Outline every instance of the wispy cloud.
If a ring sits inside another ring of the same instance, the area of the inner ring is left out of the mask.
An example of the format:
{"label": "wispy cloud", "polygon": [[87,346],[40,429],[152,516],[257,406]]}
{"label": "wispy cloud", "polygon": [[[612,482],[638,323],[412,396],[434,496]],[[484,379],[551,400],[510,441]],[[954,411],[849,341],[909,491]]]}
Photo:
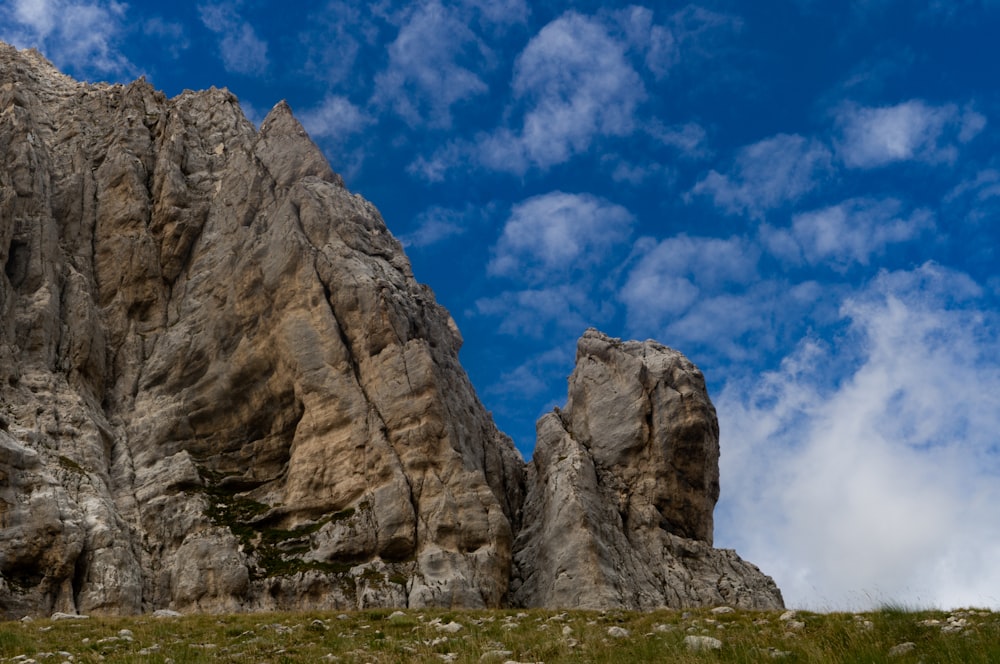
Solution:
{"label": "wispy cloud", "polygon": [[190,47],[190,40],[184,25],[178,22],[164,20],[160,17],[153,17],[146,21],[142,27],[144,34],[159,40],[164,50],[176,59],[183,52]]}
{"label": "wispy cloud", "polygon": [[313,138],[326,138],[341,142],[348,137],[361,131],[375,121],[343,95],[326,95],[319,106],[308,109],[298,114],[299,119]]}
{"label": "wispy cloud", "polygon": [[551,192],[525,201],[514,206],[495,247],[488,268],[489,274],[508,277],[531,283],[543,282],[601,264],[615,248],[620,246],[629,238],[634,221],[633,215],[623,207],[592,195]]}
{"label": "wispy cloud", "polygon": [[267,72],[270,62],[268,56],[268,43],[260,38],[251,24],[243,19],[241,14],[242,2],[238,0],[233,2],[223,2],[199,5],[199,15],[203,24],[220,37],[219,48],[224,66],[228,71],[246,75],[259,75]]}
{"label": "wispy cloud", "polygon": [[838,156],[850,168],[875,168],[902,161],[920,161],[930,163],[951,163],[957,158],[959,146],[972,140],[986,125],[986,117],[971,109],[961,109],[955,105],[931,106],[920,100],[912,100],[892,106],[874,107],[861,107],[850,104],[843,106],[837,113],[836,119],[840,130],[840,137],[836,144]]}
{"label": "wispy cloud", "polygon": [[502,30],[510,26],[521,24],[528,20],[530,10],[526,0],[463,0],[460,4],[479,13],[482,22]]}
{"label": "wispy cloud", "polygon": [[419,214],[415,219],[410,230],[400,236],[400,240],[405,247],[419,249],[429,247],[466,233],[481,226],[490,210],[469,205],[462,209],[447,208],[439,206],[433,206]]}
{"label": "wispy cloud", "polygon": [[135,68],[119,50],[119,43],[126,26],[127,4],[113,1],[45,0],[14,0],[0,7],[0,37],[17,46],[38,48],[62,68],[83,76],[98,74],[131,74]]}
{"label": "wispy cloud", "polygon": [[915,210],[908,215],[902,214],[904,205],[897,199],[852,199],[836,205],[794,216],[790,229],[779,229],[763,226],[761,232],[763,242],[773,254],[792,264],[807,263],[811,265],[827,264],[840,272],[855,264],[868,265],[872,257],[881,254],[889,245],[913,240],[923,232],[934,228],[933,214],[927,209]]}
{"label": "wispy cloud", "polygon": [[396,38],[389,46],[389,62],[387,68],[376,76],[373,103],[390,107],[411,126],[427,124],[432,127],[446,129],[451,126],[453,105],[486,93],[490,89],[478,73],[467,65],[472,63],[476,69],[484,67],[492,55],[486,43],[450,8],[435,0],[417,4],[405,18]]}
{"label": "wispy cloud", "polygon": [[730,214],[746,214],[760,219],[766,211],[796,200],[811,191],[832,172],[832,156],[828,148],[818,141],[797,135],[780,134],[743,148],[737,154],[732,168],[725,175],[713,170],[693,187],[692,194],[710,196],[718,207]]}
{"label": "wispy cloud", "polygon": [[707,133],[703,127],[697,123],[691,122],[678,125],[667,126],[656,120],[652,120],[643,127],[644,131],[651,137],[662,144],[677,150],[680,156],[693,159],[703,158],[710,156],[711,152],[707,145]]}
{"label": "wispy cloud", "polygon": [[850,331],[830,344],[806,338],[775,372],[730,383],[717,401],[723,434],[722,475],[723,496],[717,515],[717,542],[733,546],[775,576],[789,605],[821,609],[869,607],[883,600],[913,605],[956,606],[994,604],[1000,596],[1000,574],[989,561],[1000,553],[1000,531],[993,508],[1000,496],[995,480],[1000,464],[995,454],[1000,421],[1000,331],[995,315],[981,309],[982,290],[966,276],[928,263],[916,270],[881,274],[865,289],[844,301],[842,311]]}
{"label": "wispy cloud", "polygon": [[593,300],[587,290],[574,283],[561,283],[550,286],[542,286],[520,290],[505,291],[496,296],[480,298],[475,303],[475,314],[499,319],[498,331],[502,334],[540,338],[554,328],[569,334],[578,334],[591,325],[598,317],[605,318],[601,313],[601,305]]}
{"label": "wispy cloud", "polygon": [[496,395],[513,396],[520,399],[537,397],[550,389],[553,382],[564,380],[567,370],[573,366],[574,356],[572,344],[561,344],[526,359],[515,367],[502,373],[497,382],[490,386],[489,392]]}
{"label": "wispy cloud", "polygon": [[746,284],[756,279],[759,250],[745,239],[735,237],[726,239],[679,236],[658,242],[644,237],[636,246],[637,259],[619,293],[619,299],[625,304],[629,328],[649,335],[688,310],[703,296],[714,295],[725,286],[735,284]]}
{"label": "wispy cloud", "polygon": [[625,43],[613,37],[607,25],[599,18],[570,11],[549,23],[531,39],[515,61],[511,92],[514,104],[509,114],[520,122],[481,133],[471,141],[453,141],[429,157],[416,160],[409,170],[430,180],[440,180],[450,170],[465,162],[490,170],[522,174],[531,169],[546,170],[590,149],[594,141],[602,137],[629,136],[634,130],[636,109],[646,95],[642,80],[627,58]]}
{"label": "wispy cloud", "polygon": [[515,99],[527,106],[518,131],[502,130],[480,140],[479,159],[487,167],[496,170],[522,172],[531,167],[546,169],[587,150],[597,136],[626,136],[633,131],[636,107],[646,97],[642,80],[628,61],[622,44],[613,39],[601,20],[570,11],[548,24],[529,42],[517,59],[512,87]]}
{"label": "wispy cloud", "polygon": [[626,43],[640,55],[646,67],[656,79],[663,79],[679,61],[679,52],[677,40],[669,26],[654,23],[654,13],[649,8],[633,5],[614,14],[626,37]]}

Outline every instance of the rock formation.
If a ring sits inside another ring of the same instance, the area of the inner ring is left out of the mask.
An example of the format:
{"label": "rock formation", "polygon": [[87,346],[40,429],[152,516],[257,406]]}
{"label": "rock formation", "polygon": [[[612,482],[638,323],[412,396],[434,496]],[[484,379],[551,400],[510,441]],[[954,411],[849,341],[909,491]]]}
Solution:
{"label": "rock formation", "polygon": [[[568,570],[608,606],[733,602],[749,606],[781,604],[776,589],[759,585],[759,572],[729,554],[711,549],[711,513],[718,490],[714,415],[702,385],[661,358],[578,369],[566,412],[542,418],[537,459],[528,467],[485,411],[457,360],[461,337],[451,317],[414,278],[408,261],[372,205],[347,190],[283,102],[273,109],[257,131],[227,91],[186,92],[170,100],[141,79],[127,86],[82,84],[60,74],[41,55],[0,44],[0,428],[0,617],[64,612],[133,613],[163,608],[206,611],[407,606],[570,605],[559,576]],[[589,519],[618,515],[617,531],[596,530]],[[618,346],[588,332],[580,346],[614,349]],[[614,391],[628,388],[647,401],[633,403]],[[577,554],[601,549],[597,565]],[[560,552],[559,538],[568,536],[575,548]]]}
{"label": "rock formation", "polygon": [[664,606],[727,605],[748,608],[778,608],[783,602],[773,581],[731,551],[712,549],[713,511],[719,495],[719,428],[702,373],[680,353],[652,341],[624,343],[589,329],[578,342],[576,367],[569,381],[568,405],[540,418],[523,515],[524,526],[515,543],[515,561],[518,572],[513,591],[514,602],[526,606],[623,607],[642,610]]}

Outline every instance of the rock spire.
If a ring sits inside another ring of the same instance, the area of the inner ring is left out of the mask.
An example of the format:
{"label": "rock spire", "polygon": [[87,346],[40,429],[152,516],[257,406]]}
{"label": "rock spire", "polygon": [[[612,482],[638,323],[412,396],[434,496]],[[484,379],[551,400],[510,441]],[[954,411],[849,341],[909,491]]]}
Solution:
{"label": "rock spire", "polygon": [[[421,606],[569,605],[579,600],[561,589],[562,564],[607,607],[730,602],[750,606],[780,604],[780,596],[734,555],[711,549],[711,514],[718,491],[717,428],[699,373],[672,351],[585,334],[567,408],[540,421],[539,453],[527,466],[481,404],[457,358],[462,340],[454,321],[415,278],[401,247],[371,204],[347,190],[284,102],[274,107],[258,130],[246,120],[233,94],[215,89],[167,98],[142,80],[127,85],[81,84],[61,74],[37,53],[0,45],[0,422],[0,615],[204,611]],[[569,534],[576,552],[601,550],[611,557],[595,559],[560,550],[557,539]],[[599,529],[589,519],[618,517]],[[727,582],[708,578],[721,569]]]}

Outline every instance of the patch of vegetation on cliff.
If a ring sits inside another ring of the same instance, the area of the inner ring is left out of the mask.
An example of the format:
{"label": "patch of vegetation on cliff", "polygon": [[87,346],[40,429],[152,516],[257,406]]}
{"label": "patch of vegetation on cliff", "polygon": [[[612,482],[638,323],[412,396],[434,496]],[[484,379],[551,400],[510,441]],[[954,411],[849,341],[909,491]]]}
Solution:
{"label": "patch of vegetation on cliff", "polygon": [[257,569],[251,569],[251,577],[256,578],[291,575],[311,570],[334,574],[347,574],[355,563],[351,561],[334,561],[330,562],[303,560],[297,556],[310,551],[309,536],[331,521],[339,521],[352,517],[356,511],[350,507],[325,516],[315,521],[290,529],[268,528],[262,517],[272,508],[226,487],[219,482],[225,477],[202,467],[198,470],[206,486],[202,490],[208,499],[205,514],[215,525],[226,527],[240,540],[244,551],[256,561]]}

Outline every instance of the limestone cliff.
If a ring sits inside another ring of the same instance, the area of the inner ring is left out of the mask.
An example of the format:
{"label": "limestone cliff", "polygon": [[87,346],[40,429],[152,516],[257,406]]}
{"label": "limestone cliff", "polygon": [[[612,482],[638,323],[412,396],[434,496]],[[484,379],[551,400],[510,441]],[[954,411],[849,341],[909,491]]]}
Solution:
{"label": "limestone cliff", "polygon": [[[556,526],[604,547],[606,536],[548,515],[563,497],[578,498],[580,519],[610,509],[636,523],[658,516],[670,541],[646,537],[629,556],[653,557],[623,570],[654,568],[660,555],[685,555],[685,570],[713,557],[710,516],[718,490],[716,458],[692,442],[666,454],[659,475],[596,472],[592,488],[570,475],[558,480],[559,445],[597,470],[643,460],[632,410],[623,411],[620,425],[603,421],[581,400],[627,407],[593,387],[565,409],[573,418],[544,417],[538,459],[528,468],[480,403],[457,359],[461,338],[450,316],[414,278],[408,260],[372,205],[347,191],[284,103],[275,106],[257,131],[229,92],[214,89],[168,99],[141,80],[126,86],[82,84],[62,75],[38,54],[0,45],[0,420],[0,616],[61,612],[136,613],[160,608],[213,611],[385,606],[487,606],[570,602],[573,598],[546,590],[558,549]],[[653,594],[636,605],[728,601],[726,593],[686,592]],[[706,430],[716,426],[707,395],[692,411]],[[603,567],[578,568],[602,585],[618,558]],[[569,483],[565,496],[538,488],[545,481]],[[656,423],[657,430],[695,431],[697,425]],[[602,590],[608,606],[636,603]],[[624,487],[637,498],[604,504]]]}
{"label": "limestone cliff", "polygon": [[712,549],[713,511],[719,495],[719,429],[701,372],[680,353],[654,342],[622,342],[589,329],[578,342],[576,367],[569,381],[568,405],[540,419],[524,514],[524,527],[518,535],[514,552],[518,575],[514,589],[515,603],[528,606],[622,607],[645,610],[663,606],[726,605],[748,608],[781,608],[782,596],[772,580],[731,551]]}

